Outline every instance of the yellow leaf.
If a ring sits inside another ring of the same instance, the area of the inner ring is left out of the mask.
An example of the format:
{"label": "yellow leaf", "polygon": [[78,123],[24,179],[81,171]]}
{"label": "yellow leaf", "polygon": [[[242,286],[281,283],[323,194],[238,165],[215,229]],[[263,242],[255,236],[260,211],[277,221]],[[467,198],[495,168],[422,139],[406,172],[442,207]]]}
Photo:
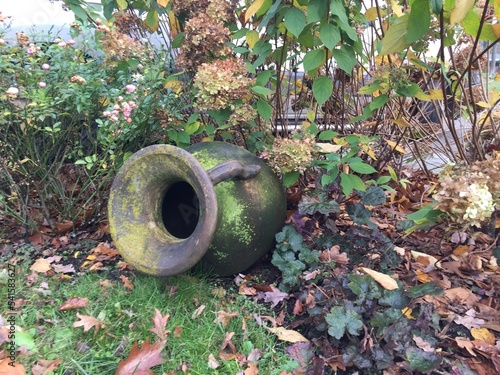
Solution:
{"label": "yellow leaf", "polygon": [[444,100],[444,98],[443,91],[440,89],[433,89],[429,90],[429,96],[431,100]]}
{"label": "yellow leaf", "polygon": [[303,335],[296,331],[292,330],[288,330],[283,327],[274,327],[270,328],[267,328],[270,332],[276,334],[279,340],[289,342],[295,343],[296,342],[309,342],[309,340],[303,336]]}
{"label": "yellow leaf", "polygon": [[415,320],[415,318],[411,315],[413,310],[411,308],[407,307],[401,310],[401,311],[408,319]]}
{"label": "yellow leaf", "polygon": [[166,7],[170,1],[171,0],[157,0],[157,4],[161,7]]}
{"label": "yellow leaf", "polygon": [[176,93],[178,93],[182,91],[182,82],[177,80],[170,80],[165,83],[164,88],[172,88],[172,90]]}
{"label": "yellow leaf", "polygon": [[47,260],[43,258],[40,258],[35,261],[35,263],[29,269],[35,272],[42,273],[48,272],[51,268],[50,264]]}
{"label": "yellow leaf", "polygon": [[499,18],[500,20],[500,0],[494,0],[494,6],[495,14],[498,20]]}
{"label": "yellow leaf", "polygon": [[455,2],[455,6],[451,12],[450,17],[450,26],[454,26],[458,24],[464,19],[466,15],[473,6],[474,4],[474,0],[456,0]]}
{"label": "yellow leaf", "polygon": [[361,149],[369,156],[374,160],[377,160],[377,158],[373,150],[370,146],[365,144],[361,144]]}
{"label": "yellow leaf", "polygon": [[245,13],[245,18],[244,16],[245,22],[245,23],[261,8],[265,1],[266,0],[255,0],[248,8]]}
{"label": "yellow leaf", "polygon": [[377,7],[370,7],[372,8],[368,8],[365,13],[365,17],[369,22],[372,21],[374,21],[379,18],[378,17]]}
{"label": "yellow leaf", "polygon": [[420,91],[416,93],[415,97],[423,101],[429,101],[431,100],[430,95],[423,93],[425,92]]}
{"label": "yellow leaf", "polygon": [[403,154],[407,154],[408,152],[394,141],[386,139],[385,140],[386,142],[392,149],[397,151]]}
{"label": "yellow leaf", "polygon": [[470,330],[471,334],[474,338],[474,339],[486,342],[490,344],[490,345],[494,345],[495,343],[495,336],[486,328],[471,328]]}
{"label": "yellow leaf", "polygon": [[475,104],[481,107],[486,108],[490,108],[490,107],[489,103],[482,101],[478,101],[480,102],[476,102]]}
{"label": "yellow leaf", "polygon": [[358,268],[370,276],[384,288],[384,289],[389,290],[393,290],[398,288],[398,286],[397,281],[390,276],[386,274],[385,274],[363,267]]}
{"label": "yellow leaf", "polygon": [[316,143],[317,148],[320,153],[334,153],[339,151],[342,147],[341,145],[336,145],[328,143]]}
{"label": "yellow leaf", "polygon": [[500,38],[500,24],[492,24],[491,27],[492,25],[493,32],[497,38]]}
{"label": "yellow leaf", "polygon": [[421,270],[417,269],[416,272],[417,276],[417,280],[422,283],[427,283],[432,281],[432,279],[429,275],[425,273]]}
{"label": "yellow leaf", "polygon": [[171,33],[171,37],[174,38],[179,33],[181,29],[180,24],[174,12],[171,10],[168,14],[169,21]]}
{"label": "yellow leaf", "polygon": [[402,118],[398,119],[392,119],[391,121],[400,127],[404,128],[408,127],[412,126],[411,125],[406,119]]}
{"label": "yellow leaf", "polygon": [[399,17],[400,17],[404,14],[403,13],[397,1],[398,0],[391,0],[391,4],[393,12]]}
{"label": "yellow leaf", "polygon": [[246,41],[250,48],[253,48],[255,44],[260,40],[259,35],[257,31],[253,30],[248,30],[246,34]]}

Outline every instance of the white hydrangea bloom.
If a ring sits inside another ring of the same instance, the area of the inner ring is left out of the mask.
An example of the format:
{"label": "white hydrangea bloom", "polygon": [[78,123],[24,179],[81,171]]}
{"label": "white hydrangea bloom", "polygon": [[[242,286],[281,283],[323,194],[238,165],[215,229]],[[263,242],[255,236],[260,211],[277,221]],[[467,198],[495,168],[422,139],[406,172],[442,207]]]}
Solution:
{"label": "white hydrangea bloom", "polygon": [[[467,188],[469,205],[466,209],[463,219],[467,221],[470,221],[471,225],[479,227],[483,221],[491,216],[495,209],[495,206],[492,195],[486,185],[478,185],[474,183]],[[462,194],[459,195],[463,196]]]}

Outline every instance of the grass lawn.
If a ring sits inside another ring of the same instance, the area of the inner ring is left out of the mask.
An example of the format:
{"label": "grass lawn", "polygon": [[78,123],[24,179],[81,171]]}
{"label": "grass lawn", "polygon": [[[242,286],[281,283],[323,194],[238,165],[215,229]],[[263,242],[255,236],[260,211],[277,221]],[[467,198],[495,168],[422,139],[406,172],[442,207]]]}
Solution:
{"label": "grass lawn", "polygon": [[[39,360],[59,361],[52,374],[114,374],[120,360],[128,357],[133,344],[137,342],[140,348],[148,338],[150,343],[159,341],[158,334],[152,332],[155,309],[159,311],[165,333],[166,345],[162,353],[163,363],[153,368],[155,374],[236,374],[245,371],[250,365],[259,369],[259,373],[271,375],[285,373],[296,367],[296,363],[285,355],[285,343],[276,340],[276,336],[257,324],[254,316],[273,315],[271,311],[238,293],[238,289],[231,280],[211,280],[195,274],[188,274],[167,278],[156,278],[129,271],[119,272],[112,267],[98,272],[78,272],[70,277],[50,271],[46,273],[30,271],[31,262],[17,265],[15,274],[15,303],[20,312],[15,319],[16,331],[17,361],[25,366],[28,374],[34,366],[45,364]],[[61,310],[57,308],[72,298],[78,298],[72,307],[82,303],[84,307]],[[0,280],[0,294],[8,295],[6,276],[4,271]],[[8,309],[6,304],[0,314],[5,318]],[[230,332],[235,332],[228,344],[225,339]]]}

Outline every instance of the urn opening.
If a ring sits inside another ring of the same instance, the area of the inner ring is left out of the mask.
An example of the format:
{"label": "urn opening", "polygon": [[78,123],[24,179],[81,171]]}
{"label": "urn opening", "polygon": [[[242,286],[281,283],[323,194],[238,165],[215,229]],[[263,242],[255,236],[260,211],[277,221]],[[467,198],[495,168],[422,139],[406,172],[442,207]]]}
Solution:
{"label": "urn opening", "polygon": [[183,239],[190,237],[194,231],[198,223],[200,214],[198,197],[193,187],[187,181],[177,181],[169,186],[166,190],[162,202],[161,210],[162,212],[162,220],[166,230],[173,236]]}

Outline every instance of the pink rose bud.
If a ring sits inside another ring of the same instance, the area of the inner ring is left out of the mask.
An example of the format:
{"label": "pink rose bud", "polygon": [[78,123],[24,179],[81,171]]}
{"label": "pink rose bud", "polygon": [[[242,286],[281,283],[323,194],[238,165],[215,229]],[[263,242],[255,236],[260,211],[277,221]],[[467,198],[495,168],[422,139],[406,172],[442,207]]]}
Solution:
{"label": "pink rose bud", "polygon": [[4,45],[5,44],[5,40],[0,38],[0,45]]}
{"label": "pink rose bud", "polygon": [[126,90],[130,93],[132,93],[136,90],[136,86],[131,84],[125,86]]}
{"label": "pink rose bud", "polygon": [[131,123],[132,121],[132,120],[129,116],[126,120],[127,123]]}
{"label": "pink rose bud", "polygon": [[44,70],[48,70],[50,69],[50,65],[46,63],[45,62],[42,66],[43,71]]}
{"label": "pink rose bud", "polygon": [[63,41],[62,41],[58,43],[58,46],[63,47],[67,46],[65,45],[67,44]]}
{"label": "pink rose bud", "polygon": [[44,88],[46,87],[46,83],[44,82],[40,82],[39,81],[38,86],[43,89]]}
{"label": "pink rose bud", "polygon": [[117,99],[118,101],[122,101],[123,100],[123,96],[118,96]]}
{"label": "pink rose bud", "polygon": [[72,45],[74,45],[76,43],[75,40],[71,39],[67,42],[67,44]]}

